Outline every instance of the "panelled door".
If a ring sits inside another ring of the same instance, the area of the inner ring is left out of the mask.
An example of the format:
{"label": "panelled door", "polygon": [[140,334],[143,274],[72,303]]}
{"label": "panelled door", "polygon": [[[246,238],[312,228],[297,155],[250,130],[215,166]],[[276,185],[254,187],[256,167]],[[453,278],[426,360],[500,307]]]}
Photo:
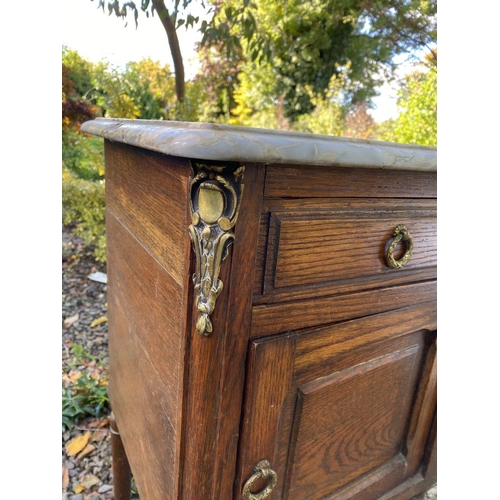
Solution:
{"label": "panelled door", "polygon": [[[432,302],[310,330],[251,340],[247,370],[247,380],[239,455],[239,473],[235,489],[235,498],[249,500],[262,498],[294,500],[408,498],[424,484],[435,482],[434,435],[431,431],[436,411],[436,305]],[[269,496],[257,496],[267,489],[272,490]]]}

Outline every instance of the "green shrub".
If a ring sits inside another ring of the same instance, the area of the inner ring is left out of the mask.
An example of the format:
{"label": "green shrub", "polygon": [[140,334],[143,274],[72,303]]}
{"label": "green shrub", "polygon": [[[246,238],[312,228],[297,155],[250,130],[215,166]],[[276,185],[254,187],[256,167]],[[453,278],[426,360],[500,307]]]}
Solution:
{"label": "green shrub", "polygon": [[63,431],[70,428],[80,420],[87,416],[98,417],[106,413],[109,409],[109,400],[107,392],[107,381],[100,378],[93,378],[88,372],[84,372],[74,385],[68,388],[62,388],[62,421]]}
{"label": "green shrub", "polygon": [[86,245],[92,245],[94,248],[94,255],[97,261],[105,262],[106,258],[105,223],[105,213],[104,180],[94,181],[79,178],[70,170],[63,168],[62,185],[63,224],[74,226],[74,234],[82,238]]}
{"label": "green shrub", "polygon": [[62,137],[62,157],[63,167],[74,173],[76,177],[88,180],[97,181],[104,179],[104,164],[103,139],[99,137],[89,137],[73,128],[64,127]]}
{"label": "green shrub", "polygon": [[[62,418],[63,432],[67,429],[69,429],[80,420],[88,416],[97,418],[109,411],[109,400],[107,392],[108,375],[107,374],[107,364],[84,349],[82,345],[73,342],[71,349],[73,356],[63,369],[69,377],[65,377],[69,384],[62,389]],[[96,370],[81,372],[76,368],[81,364],[94,367]]]}

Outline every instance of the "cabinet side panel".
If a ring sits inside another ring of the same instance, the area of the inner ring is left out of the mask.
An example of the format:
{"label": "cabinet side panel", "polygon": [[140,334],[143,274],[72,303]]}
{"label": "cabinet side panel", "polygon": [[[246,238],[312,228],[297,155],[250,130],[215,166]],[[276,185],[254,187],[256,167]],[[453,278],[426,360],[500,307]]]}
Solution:
{"label": "cabinet side panel", "polygon": [[106,163],[107,209],[116,216],[167,271],[178,284],[182,286],[185,275],[185,249],[187,212],[187,188],[190,166],[187,160],[163,155],[125,145],[106,142]]}
{"label": "cabinet side panel", "polygon": [[126,146],[107,143],[106,149],[108,280],[110,375],[109,391],[111,403],[141,499],[147,500],[176,499],[178,494],[183,372],[185,346],[186,312],[188,297],[189,239],[187,234],[189,165],[181,160],[165,157]]}

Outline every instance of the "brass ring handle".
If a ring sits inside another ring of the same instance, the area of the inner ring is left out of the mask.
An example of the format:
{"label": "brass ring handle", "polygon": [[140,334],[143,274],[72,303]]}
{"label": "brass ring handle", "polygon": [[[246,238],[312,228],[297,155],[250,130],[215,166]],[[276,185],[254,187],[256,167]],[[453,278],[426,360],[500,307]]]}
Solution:
{"label": "brass ring handle", "polygon": [[[393,269],[400,269],[407,264],[411,257],[413,253],[413,240],[406,227],[402,224],[396,227],[393,234],[394,239],[390,245],[387,251],[386,256],[386,261],[388,266]],[[406,242],[406,251],[404,255],[398,260],[394,259],[394,251],[397,244],[402,241]]]}
{"label": "brass ring handle", "polygon": [[[270,495],[277,483],[277,475],[275,471],[271,469],[269,461],[264,459],[257,463],[254,469],[254,473],[246,482],[243,487],[242,494],[242,500],[264,500]],[[262,478],[270,480],[265,488],[259,492],[253,493],[250,491],[256,482],[256,481]]]}

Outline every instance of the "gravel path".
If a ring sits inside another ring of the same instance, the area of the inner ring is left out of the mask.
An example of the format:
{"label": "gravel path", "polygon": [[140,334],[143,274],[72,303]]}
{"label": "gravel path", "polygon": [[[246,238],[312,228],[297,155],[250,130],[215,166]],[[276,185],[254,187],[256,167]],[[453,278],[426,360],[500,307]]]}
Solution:
{"label": "gravel path", "polygon": [[[105,266],[95,261],[80,239],[72,236],[67,228],[63,228],[62,299],[62,382],[63,388],[70,388],[83,376],[105,383],[107,379],[108,353],[108,327],[106,319],[107,313],[106,284],[93,281],[87,277],[94,272],[105,272]],[[62,435],[62,462],[63,500],[110,500],[115,498],[113,493],[109,423],[109,410],[96,418],[91,416],[79,421],[71,430],[66,430]],[[437,500],[437,490],[435,486],[432,490],[418,497],[418,500]],[[73,454],[74,449],[67,452],[66,447],[75,443],[75,438],[80,440],[79,446],[75,448],[80,450]],[[140,499],[136,493],[131,498]]]}

